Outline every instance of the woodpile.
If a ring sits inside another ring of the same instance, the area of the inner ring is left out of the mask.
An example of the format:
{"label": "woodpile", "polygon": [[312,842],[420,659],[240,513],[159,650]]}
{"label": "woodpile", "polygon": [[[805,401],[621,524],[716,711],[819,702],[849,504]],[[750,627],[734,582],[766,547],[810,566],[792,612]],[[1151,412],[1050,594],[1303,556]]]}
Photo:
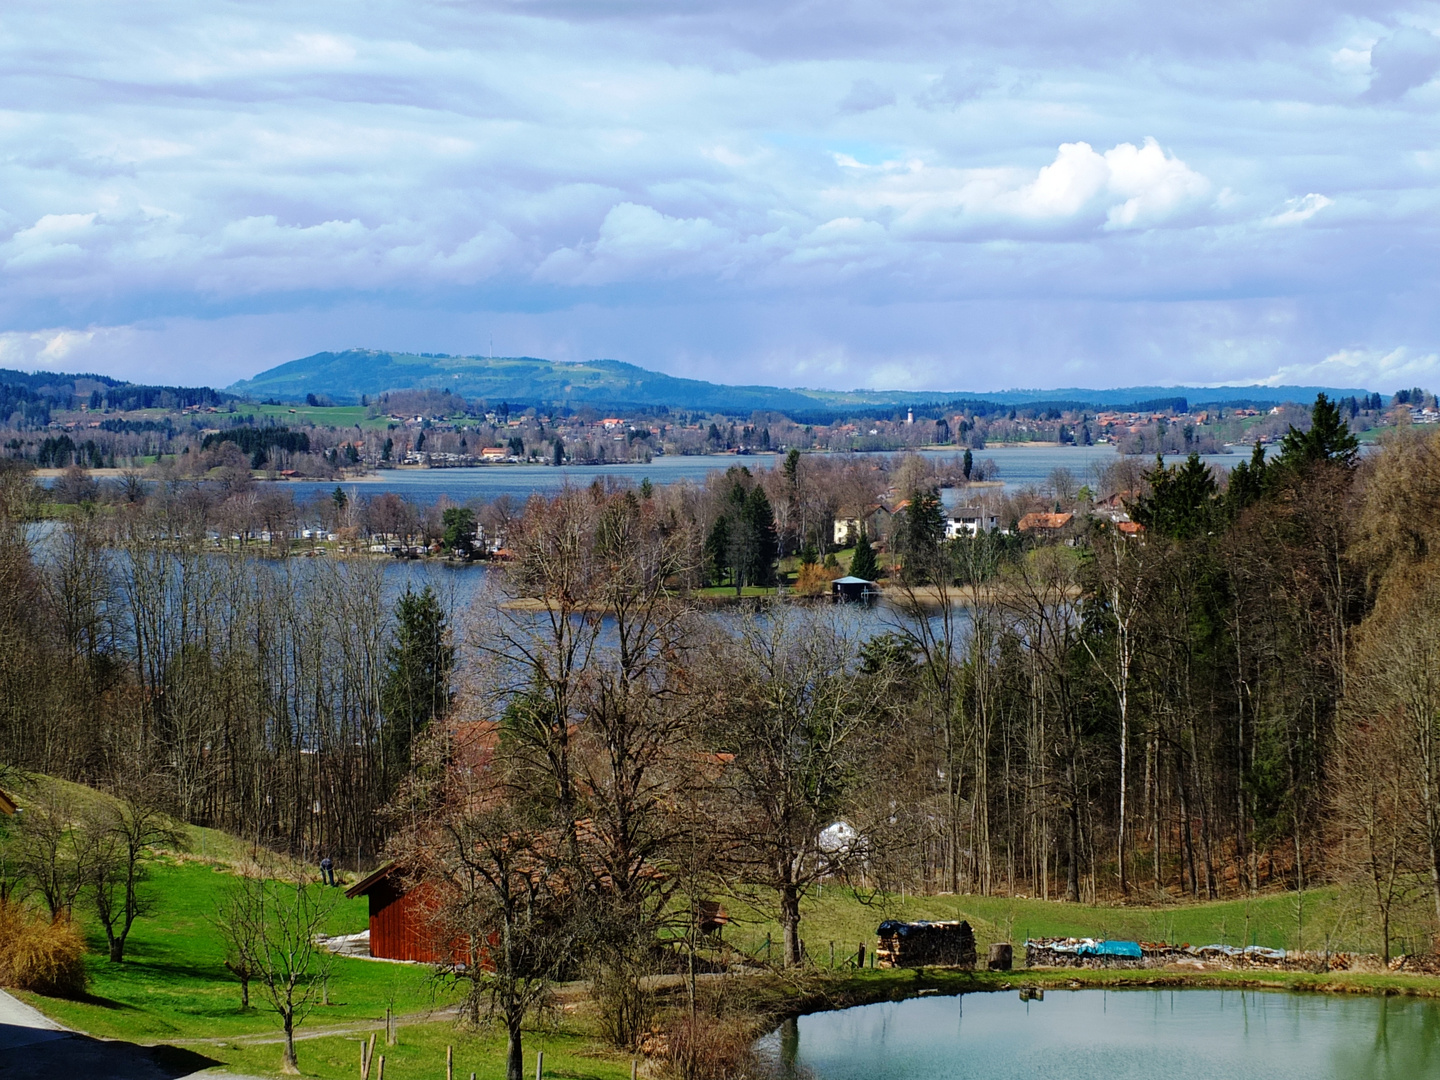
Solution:
{"label": "woodpile", "polygon": [[[1254,946],[1243,947],[1220,944],[1197,946],[1159,942],[1125,942],[1070,938],[1042,938],[1026,940],[1025,966],[1041,968],[1127,969],[1197,968],[1235,970],[1262,969],[1311,972],[1380,971],[1384,968],[1378,957],[1345,952],[1288,951]],[[1440,962],[1428,957],[1407,957],[1390,963],[1390,970],[1427,971],[1431,966],[1440,971]]]}
{"label": "woodpile", "polygon": [[974,970],[977,958],[974,933],[967,921],[924,921],[907,923],[888,919],[877,928],[878,943],[875,952],[877,966],[884,967],[950,966]]}

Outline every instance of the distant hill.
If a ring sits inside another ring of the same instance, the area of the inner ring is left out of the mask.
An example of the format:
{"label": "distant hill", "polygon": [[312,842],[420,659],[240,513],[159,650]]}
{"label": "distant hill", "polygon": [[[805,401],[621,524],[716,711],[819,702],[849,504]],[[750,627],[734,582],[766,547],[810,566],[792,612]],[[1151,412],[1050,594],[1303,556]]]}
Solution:
{"label": "distant hill", "polygon": [[1120,407],[1184,399],[1180,404],[1267,404],[1287,401],[1310,402],[1321,389],[1333,396],[1361,395],[1365,390],[1291,386],[1196,388],[1154,386],[1101,390],[1075,388],[992,392],[867,390],[835,391],[721,384],[666,375],[613,359],[566,363],[528,357],[492,358],[353,349],[320,353],[285,363],[228,387],[232,393],[258,399],[303,400],[307,394],[327,395],[338,403],[357,403],[363,394],[373,397],[393,389],[449,389],[469,399],[539,406],[664,407],[736,414],[767,410],[806,415],[942,404]]}

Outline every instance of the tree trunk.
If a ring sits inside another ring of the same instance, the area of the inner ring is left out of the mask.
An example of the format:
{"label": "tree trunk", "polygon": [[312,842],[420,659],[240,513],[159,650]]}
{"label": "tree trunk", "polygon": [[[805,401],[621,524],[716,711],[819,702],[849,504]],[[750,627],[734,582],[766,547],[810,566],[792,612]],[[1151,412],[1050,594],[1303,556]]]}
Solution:
{"label": "tree trunk", "polygon": [[521,1016],[507,1017],[506,1080],[523,1080],[523,1070],[524,1066],[521,1021]]}
{"label": "tree trunk", "polygon": [[284,1018],[284,1051],[282,1071],[287,1074],[299,1074],[298,1063],[294,1041],[294,1035],[293,1016],[287,1014]]}
{"label": "tree trunk", "polygon": [[1080,815],[1078,801],[1073,795],[1066,809],[1069,826],[1068,861],[1066,885],[1066,900],[1077,904],[1080,898],[1079,891],[1080,837]]}
{"label": "tree trunk", "polygon": [[111,936],[109,939],[109,961],[117,963],[123,961],[125,945],[125,936]]}
{"label": "tree trunk", "polygon": [[798,929],[800,917],[799,890],[794,884],[785,884],[781,891],[781,921],[783,932],[783,962],[786,967],[800,966],[802,958]]}

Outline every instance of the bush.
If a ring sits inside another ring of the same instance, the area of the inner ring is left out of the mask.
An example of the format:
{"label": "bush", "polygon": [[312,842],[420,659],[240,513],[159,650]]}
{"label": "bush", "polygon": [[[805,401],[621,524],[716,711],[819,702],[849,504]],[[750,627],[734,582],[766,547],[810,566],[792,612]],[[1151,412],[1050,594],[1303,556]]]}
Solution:
{"label": "bush", "polygon": [[87,980],[84,958],[86,947],[82,936],[70,920],[63,917],[52,922],[45,916],[10,901],[0,901],[0,985],[53,996],[77,996],[85,991]]}
{"label": "bush", "polygon": [[837,565],[833,570],[812,562],[802,565],[798,573],[794,588],[795,593],[806,596],[819,596],[828,595],[832,581],[841,575]]}
{"label": "bush", "polygon": [[700,1013],[692,1020],[687,1016],[677,1016],[663,1031],[662,1037],[655,1041],[663,1074],[676,1080],[764,1080],[777,1075],[772,1063],[761,1060],[754,1050],[755,1031],[745,1018],[722,1018]]}

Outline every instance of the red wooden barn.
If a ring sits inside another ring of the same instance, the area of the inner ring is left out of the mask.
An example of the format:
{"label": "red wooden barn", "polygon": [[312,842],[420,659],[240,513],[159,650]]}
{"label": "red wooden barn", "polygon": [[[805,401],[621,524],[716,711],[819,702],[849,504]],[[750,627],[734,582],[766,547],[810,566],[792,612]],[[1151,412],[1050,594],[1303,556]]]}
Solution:
{"label": "red wooden barn", "polygon": [[373,957],[431,963],[447,963],[463,959],[463,950],[447,949],[435,941],[431,925],[432,904],[426,902],[432,892],[426,884],[418,884],[407,889],[397,866],[388,863],[346,890],[346,897],[366,896],[369,904],[370,951]]}

